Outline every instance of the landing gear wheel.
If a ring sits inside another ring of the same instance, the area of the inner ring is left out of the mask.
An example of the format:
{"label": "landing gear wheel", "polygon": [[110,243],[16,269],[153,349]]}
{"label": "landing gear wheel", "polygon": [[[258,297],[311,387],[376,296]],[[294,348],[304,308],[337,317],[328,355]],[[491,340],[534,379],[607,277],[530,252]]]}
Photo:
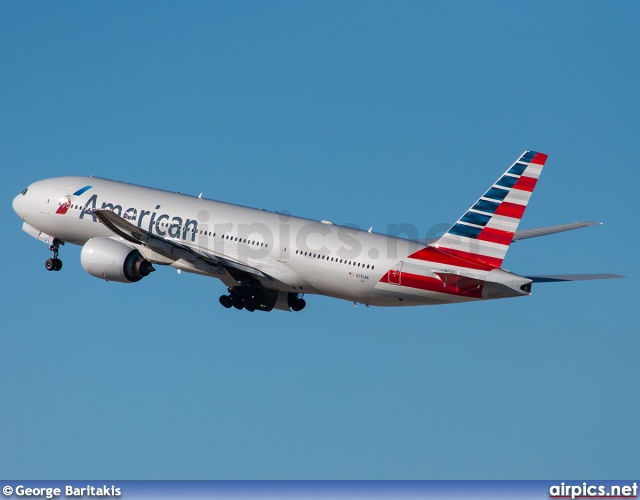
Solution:
{"label": "landing gear wheel", "polygon": [[[263,289],[257,284],[251,282],[227,288],[228,296],[219,297],[221,304],[226,307],[233,307],[239,310],[245,309],[250,312],[254,312],[258,310],[263,311],[269,311],[273,308],[276,298],[276,296],[268,297]],[[265,302],[265,301],[273,299],[273,303],[265,305]]]}
{"label": "landing gear wheel", "polygon": [[254,289],[253,298],[253,302],[256,307],[262,305],[265,301],[266,298],[263,290],[256,288]]}
{"label": "landing gear wheel", "polygon": [[243,307],[242,300],[239,296],[235,295],[232,295],[231,298],[232,306],[239,310],[241,310]]}
{"label": "landing gear wheel", "polygon": [[57,271],[61,270],[62,266],[62,262],[60,259],[56,258],[51,258],[46,260],[45,266],[48,271]]}
{"label": "landing gear wheel", "polygon": [[231,297],[230,297],[227,295],[221,295],[219,299],[221,305],[227,309],[232,307],[232,302]]}
{"label": "landing gear wheel", "polygon": [[291,309],[295,312],[301,311],[306,305],[306,301],[303,299],[296,299],[291,305]]}

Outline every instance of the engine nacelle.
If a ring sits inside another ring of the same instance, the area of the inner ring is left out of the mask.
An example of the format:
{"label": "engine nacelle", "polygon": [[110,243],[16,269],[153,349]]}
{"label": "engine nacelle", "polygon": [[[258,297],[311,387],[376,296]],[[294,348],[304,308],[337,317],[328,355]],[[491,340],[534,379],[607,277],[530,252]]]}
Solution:
{"label": "engine nacelle", "polygon": [[81,253],[81,264],[85,271],[95,277],[109,281],[128,283],[137,282],[155,270],[149,262],[143,258],[139,251],[127,245],[108,238],[98,237],[91,239],[84,244]]}

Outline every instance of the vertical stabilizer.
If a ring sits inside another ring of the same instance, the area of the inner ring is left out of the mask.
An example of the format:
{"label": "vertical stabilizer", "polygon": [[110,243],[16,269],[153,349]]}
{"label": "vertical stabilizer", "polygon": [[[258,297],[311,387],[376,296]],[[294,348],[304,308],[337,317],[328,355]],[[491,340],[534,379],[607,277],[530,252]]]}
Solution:
{"label": "vertical stabilizer", "polygon": [[[546,154],[530,151],[526,151],[491,187],[437,242],[410,257],[435,262],[449,261],[451,257],[466,261],[474,268],[496,268],[500,267],[516,231],[547,158]],[[443,253],[445,258],[438,258]]]}

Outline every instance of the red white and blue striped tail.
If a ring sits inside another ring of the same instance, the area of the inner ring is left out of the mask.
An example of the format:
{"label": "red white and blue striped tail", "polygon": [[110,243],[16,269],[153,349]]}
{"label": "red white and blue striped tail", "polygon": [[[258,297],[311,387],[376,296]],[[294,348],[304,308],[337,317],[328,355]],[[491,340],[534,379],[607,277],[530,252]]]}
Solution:
{"label": "red white and blue striped tail", "polygon": [[[413,258],[435,261],[442,261],[436,255],[443,253],[448,257],[465,260],[474,268],[500,268],[547,158],[546,154],[530,151],[526,151],[493,185],[444,235],[437,242],[413,255]],[[465,265],[461,261],[457,264]]]}

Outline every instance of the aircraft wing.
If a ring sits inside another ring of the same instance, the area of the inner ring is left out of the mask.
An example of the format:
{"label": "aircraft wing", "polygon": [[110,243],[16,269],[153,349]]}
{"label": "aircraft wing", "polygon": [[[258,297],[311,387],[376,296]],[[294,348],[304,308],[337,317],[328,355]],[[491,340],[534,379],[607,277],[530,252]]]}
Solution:
{"label": "aircraft wing", "polygon": [[217,269],[218,274],[225,274],[225,270],[237,270],[258,277],[273,279],[261,271],[253,267],[216,254],[212,252],[207,252],[185,245],[174,240],[155,235],[132,224],[110,210],[98,209],[92,212],[101,222],[117,235],[132,243],[145,245],[161,255],[174,261],[182,258],[194,263],[200,259]]}
{"label": "aircraft wing", "polygon": [[574,281],[591,280],[606,279],[625,278],[621,275],[611,274],[567,274],[565,275],[549,275],[529,276],[525,276],[525,278],[532,280],[533,283],[542,283],[557,282]]}
{"label": "aircraft wing", "polygon": [[546,227],[534,229],[522,230],[516,231],[513,237],[512,241],[516,241],[536,237],[567,231],[590,226],[603,224],[600,222],[575,222],[573,223]]}

